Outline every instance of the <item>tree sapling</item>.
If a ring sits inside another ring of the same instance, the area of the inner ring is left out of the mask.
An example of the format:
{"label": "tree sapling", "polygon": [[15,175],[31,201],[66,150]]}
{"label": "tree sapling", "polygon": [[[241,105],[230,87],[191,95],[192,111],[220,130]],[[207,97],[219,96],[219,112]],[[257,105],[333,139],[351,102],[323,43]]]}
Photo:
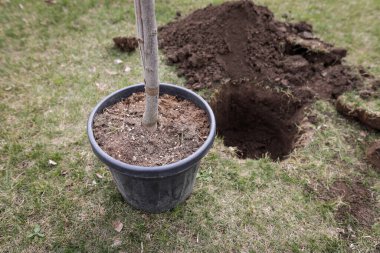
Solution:
{"label": "tree sapling", "polygon": [[155,0],[135,0],[135,10],[137,31],[139,43],[139,47],[142,61],[145,87],[145,110],[143,115],[142,124],[147,130],[153,131],[157,128],[158,114],[159,81],[158,74],[158,50],[157,29],[155,13]]}

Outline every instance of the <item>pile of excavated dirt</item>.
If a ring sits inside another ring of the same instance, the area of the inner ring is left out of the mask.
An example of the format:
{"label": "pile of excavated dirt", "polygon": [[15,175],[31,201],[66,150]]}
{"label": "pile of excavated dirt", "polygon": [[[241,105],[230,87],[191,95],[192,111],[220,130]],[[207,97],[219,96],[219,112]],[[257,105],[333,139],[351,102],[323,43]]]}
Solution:
{"label": "pile of excavated dirt", "polygon": [[295,24],[280,22],[275,20],[272,12],[265,7],[257,6],[250,1],[226,2],[219,6],[210,6],[197,10],[188,16],[177,20],[159,28],[159,45],[167,57],[168,63],[177,65],[178,75],[186,77],[188,87],[195,90],[205,88],[217,91],[211,104],[216,114],[219,135],[223,136],[226,145],[239,147],[241,157],[257,158],[267,153],[273,158],[282,158],[290,153],[297,138],[297,125],[300,121],[304,106],[318,97],[326,99],[335,98],[343,92],[360,84],[360,78],[348,66],[342,65],[342,60],[346,55],[346,50],[321,41],[313,35],[311,25],[303,22]]}
{"label": "pile of excavated dirt", "polygon": [[312,32],[312,26],[306,23],[293,24],[276,21],[271,11],[265,7],[257,6],[250,1],[226,2],[219,6],[210,6],[196,11],[184,18],[170,23],[165,26],[159,28],[159,45],[167,56],[169,62],[177,65],[179,73],[187,78],[187,84],[194,89],[217,86],[231,80],[266,85],[283,89],[290,89],[296,97],[306,92],[325,98],[335,97],[344,91],[356,85],[357,81],[357,76],[353,74],[350,68],[341,64],[343,59],[346,55],[346,49],[337,48],[316,38]]}

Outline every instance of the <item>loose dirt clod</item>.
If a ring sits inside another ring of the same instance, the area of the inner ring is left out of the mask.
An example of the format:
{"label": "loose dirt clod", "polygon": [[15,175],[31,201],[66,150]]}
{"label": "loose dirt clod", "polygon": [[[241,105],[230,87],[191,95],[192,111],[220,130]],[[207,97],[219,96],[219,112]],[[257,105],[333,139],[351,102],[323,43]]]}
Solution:
{"label": "loose dirt clod", "polygon": [[[300,117],[294,115],[302,114],[302,107],[316,98],[330,99],[335,98],[343,92],[357,86],[361,79],[348,66],[342,65],[342,60],[346,55],[346,50],[321,41],[313,35],[311,25],[303,22],[296,24],[280,22],[275,20],[272,12],[265,7],[258,6],[248,1],[226,2],[219,6],[210,6],[197,10],[188,16],[177,20],[159,28],[159,45],[166,55],[169,64],[176,64],[178,71],[178,75],[186,78],[188,86],[195,90],[206,88],[220,90],[211,106],[217,111],[218,133],[224,137],[226,145],[238,146],[241,150],[241,156],[254,158],[259,157],[268,152],[272,158],[280,158],[290,153],[297,134],[295,126]],[[291,97],[287,99],[277,93],[280,92]],[[269,87],[265,93],[262,88]],[[259,98],[264,93],[265,99]]]}
{"label": "loose dirt clod", "polygon": [[380,140],[375,142],[367,149],[366,153],[366,157],[370,164],[372,164],[376,171],[380,173]]}
{"label": "loose dirt clod", "polygon": [[148,167],[164,165],[178,161],[190,155],[194,152],[204,143],[209,133],[209,123],[206,113],[191,102],[167,95],[160,96],[159,103],[159,119],[157,131],[151,132],[147,131],[141,126],[141,122],[144,111],[144,93],[136,93],[122,101],[104,109],[103,113],[96,116],[93,129],[95,138],[100,147],[109,155],[125,163]]}
{"label": "loose dirt clod", "polygon": [[[361,87],[360,91],[356,91],[353,93],[347,93],[339,96],[336,102],[336,107],[337,111],[344,115],[357,120],[363,124],[377,130],[380,130],[380,90],[378,86],[380,86],[380,80],[375,79],[362,70],[361,71],[361,75],[366,77],[365,87]],[[370,80],[371,81],[368,85],[367,82]]]}
{"label": "loose dirt clod", "polygon": [[380,112],[378,113],[372,113],[362,108],[356,107],[347,103],[344,102],[344,100],[339,98],[336,103],[336,107],[337,111],[346,116],[357,119],[359,121],[365,125],[366,125],[374,129],[380,130]]}
{"label": "loose dirt clod", "polygon": [[117,37],[113,38],[113,39],[115,46],[115,47],[124,52],[131,52],[135,50],[138,46],[138,42],[137,38],[133,37]]}

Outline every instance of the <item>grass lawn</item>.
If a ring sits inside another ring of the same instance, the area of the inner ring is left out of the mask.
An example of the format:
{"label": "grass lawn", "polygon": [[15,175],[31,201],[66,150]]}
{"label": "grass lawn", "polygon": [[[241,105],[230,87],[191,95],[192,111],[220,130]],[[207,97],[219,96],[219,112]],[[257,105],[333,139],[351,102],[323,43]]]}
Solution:
{"label": "grass lawn", "polygon": [[[0,0],[0,252],[293,252],[346,252],[350,249],[356,252],[375,252],[375,247],[380,244],[379,197],[376,205],[377,223],[368,228],[357,226],[355,220],[341,223],[334,220],[334,211],[345,203],[339,200],[326,202],[305,191],[308,185],[328,188],[337,178],[351,181],[360,180],[378,197],[380,193],[380,176],[364,161],[364,153],[368,143],[380,138],[379,134],[339,115],[331,103],[323,101],[316,102],[311,109],[318,123],[312,126],[302,147],[297,148],[286,161],[276,162],[266,158],[258,160],[240,160],[218,138],[214,147],[203,161],[191,199],[169,212],[157,215],[146,214],[133,209],[123,202],[106,167],[93,155],[85,132],[87,117],[97,102],[106,95],[120,88],[143,81],[138,53],[125,54],[113,49],[112,37],[135,34],[133,1],[57,0],[52,5],[42,1]],[[304,20],[313,24],[316,34],[323,39],[349,50],[347,64],[360,64],[368,68],[371,73],[380,78],[380,0],[346,1],[260,0],[255,2],[268,6],[280,20],[285,13],[293,21]],[[157,2],[157,19],[161,25],[173,19],[178,10],[184,15],[198,8],[223,1],[165,0]],[[182,85],[185,81],[177,77],[174,68],[166,66],[161,55],[160,81]],[[349,226],[355,237],[348,242],[338,233]],[[114,222],[124,224],[120,233],[114,230]],[[56,165],[49,164],[49,160],[56,161]],[[116,64],[117,58],[123,62]]]}

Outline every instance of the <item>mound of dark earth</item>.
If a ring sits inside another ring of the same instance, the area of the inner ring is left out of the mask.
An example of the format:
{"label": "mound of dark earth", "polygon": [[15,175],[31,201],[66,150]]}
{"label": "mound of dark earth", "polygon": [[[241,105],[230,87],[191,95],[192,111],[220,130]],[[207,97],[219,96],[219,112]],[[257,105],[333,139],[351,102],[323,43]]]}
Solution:
{"label": "mound of dark earth", "polygon": [[282,158],[290,153],[297,136],[297,124],[300,120],[304,106],[318,97],[326,99],[335,98],[348,89],[358,86],[360,79],[348,66],[342,65],[342,60],[346,55],[346,50],[321,41],[313,35],[311,25],[303,22],[295,24],[276,21],[271,11],[265,7],[258,6],[248,1],[228,2],[218,6],[210,6],[197,10],[188,16],[177,20],[159,28],[159,45],[167,57],[168,63],[177,65],[178,75],[186,77],[188,87],[195,90],[205,88],[220,90],[215,93],[212,106],[217,116],[218,133],[223,136],[226,145],[237,146],[242,157],[258,158],[267,153],[273,158]]}
{"label": "mound of dark earth", "polygon": [[316,38],[312,32],[312,26],[306,23],[293,24],[276,21],[271,11],[265,7],[257,6],[250,1],[226,2],[219,6],[209,6],[203,9],[197,10],[185,18],[177,20],[159,28],[159,46],[166,54],[169,62],[177,65],[179,73],[187,78],[187,84],[194,89],[216,86],[231,80],[266,85],[283,89],[289,89],[296,95],[307,92],[326,98],[335,97],[351,87],[356,85],[357,77],[351,73],[350,68],[341,64],[343,59],[346,55],[346,49],[337,48]]}

